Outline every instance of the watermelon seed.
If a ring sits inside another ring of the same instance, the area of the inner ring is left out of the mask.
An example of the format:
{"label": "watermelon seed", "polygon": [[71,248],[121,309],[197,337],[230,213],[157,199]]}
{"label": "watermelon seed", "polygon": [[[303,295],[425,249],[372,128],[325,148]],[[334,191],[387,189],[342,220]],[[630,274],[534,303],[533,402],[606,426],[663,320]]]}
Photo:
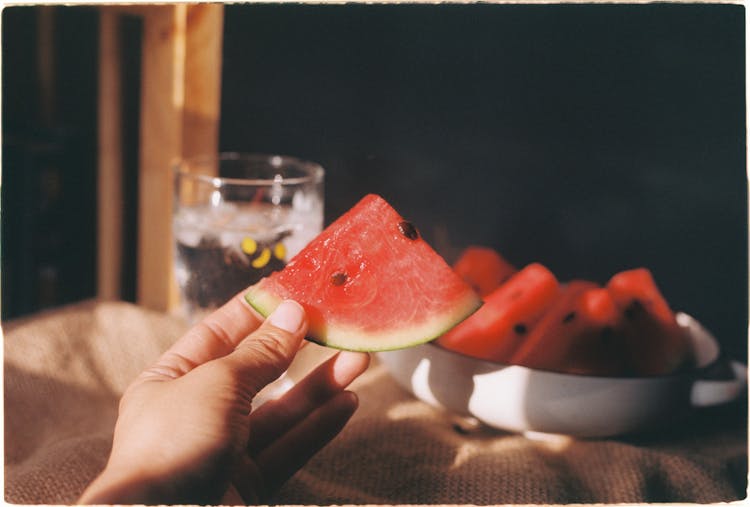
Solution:
{"label": "watermelon seed", "polygon": [[331,277],[331,284],[335,286],[340,286],[344,284],[347,280],[348,278],[347,274],[342,272],[335,272]]}
{"label": "watermelon seed", "polygon": [[514,330],[517,334],[522,335],[526,333],[527,331],[527,329],[525,325],[521,323],[522,324],[517,324],[514,326]]}
{"label": "watermelon seed", "polygon": [[624,314],[627,319],[632,321],[637,315],[643,311],[643,305],[638,299],[634,299],[624,310]]}
{"label": "watermelon seed", "polygon": [[415,226],[411,222],[405,221],[401,221],[398,225],[400,232],[406,237],[411,240],[415,240],[419,238],[419,234]]}
{"label": "watermelon seed", "polygon": [[600,339],[600,340],[606,344],[609,344],[613,339],[614,334],[614,330],[610,326],[606,326],[601,330]]}
{"label": "watermelon seed", "polygon": [[563,324],[564,323],[568,323],[572,321],[576,317],[576,313],[574,311],[569,313],[562,319]]}

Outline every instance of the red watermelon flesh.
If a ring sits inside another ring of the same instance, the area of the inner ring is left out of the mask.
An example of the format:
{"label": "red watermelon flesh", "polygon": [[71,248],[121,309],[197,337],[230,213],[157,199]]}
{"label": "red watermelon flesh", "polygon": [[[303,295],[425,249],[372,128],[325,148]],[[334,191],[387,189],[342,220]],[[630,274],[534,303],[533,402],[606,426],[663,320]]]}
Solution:
{"label": "red watermelon flesh", "polygon": [[621,313],[616,331],[625,339],[627,356],[638,374],[643,375],[655,375],[668,374],[687,364],[691,357],[690,346],[683,330],[677,323],[675,316],[656,284],[650,271],[644,267],[620,272],[613,276],[607,284],[607,288]]}
{"label": "red watermelon flesh", "polygon": [[516,267],[503,258],[495,249],[483,246],[472,245],[465,248],[453,266],[454,271],[475,289],[482,298],[487,296],[518,271]]}
{"label": "red watermelon flesh", "polygon": [[620,338],[614,331],[620,314],[611,296],[607,290],[587,281],[574,281],[567,284],[562,296],[537,325],[527,340],[512,359],[513,363],[533,368],[579,374],[617,376],[624,374],[627,370],[627,365],[624,357]]}
{"label": "red watermelon flesh", "polygon": [[539,369],[558,369],[571,344],[571,336],[567,336],[567,340],[558,339],[562,327],[567,327],[573,322],[569,315],[575,315],[579,296],[586,290],[598,287],[594,282],[583,280],[573,280],[562,287],[559,295],[551,305],[534,328],[512,356],[511,363]]}
{"label": "red watermelon flesh", "polygon": [[421,237],[415,227],[404,219],[381,197],[372,194],[366,196],[316,237],[280,271],[275,272],[252,287],[245,296],[247,301],[264,316],[268,316],[283,299],[294,299],[304,307],[309,319],[309,340],[335,348],[365,351],[389,350],[411,346],[434,339],[474,312],[481,304],[481,299]]}
{"label": "red watermelon flesh", "polygon": [[538,263],[532,263],[525,267],[485,298],[485,304],[473,315],[439,338],[437,343],[448,349],[486,360],[507,363],[515,350],[559,293],[560,287],[556,277],[545,267]]}

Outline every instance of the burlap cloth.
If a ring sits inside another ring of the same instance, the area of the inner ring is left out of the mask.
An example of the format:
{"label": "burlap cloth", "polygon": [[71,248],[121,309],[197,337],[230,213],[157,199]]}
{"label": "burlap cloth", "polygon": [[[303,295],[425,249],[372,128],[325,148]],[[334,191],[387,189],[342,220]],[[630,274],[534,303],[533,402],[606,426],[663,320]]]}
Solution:
{"label": "burlap cloth", "polygon": [[[643,503],[648,502],[715,503],[746,498],[747,450],[746,406],[744,402],[702,411],[669,433],[600,441],[544,442],[486,429],[464,431],[451,417],[412,398],[390,379],[378,361],[354,385],[362,405],[343,432],[282,488],[275,501],[281,504],[414,504]],[[11,503],[71,504],[102,467],[108,454],[119,395],[134,376],[160,354],[185,328],[179,320],[125,303],[84,302],[4,324],[5,464],[5,500]]]}

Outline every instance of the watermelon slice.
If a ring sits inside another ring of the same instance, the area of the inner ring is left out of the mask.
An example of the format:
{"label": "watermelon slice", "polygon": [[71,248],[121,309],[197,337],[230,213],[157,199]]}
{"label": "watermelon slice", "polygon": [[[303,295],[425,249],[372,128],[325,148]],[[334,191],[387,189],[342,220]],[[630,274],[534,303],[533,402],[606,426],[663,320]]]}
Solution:
{"label": "watermelon slice", "polygon": [[538,263],[532,263],[525,267],[485,298],[485,304],[473,315],[438,339],[437,343],[445,348],[475,357],[492,361],[507,363],[515,350],[550,305],[558,296],[560,288],[556,277],[545,267]]}
{"label": "watermelon slice", "polygon": [[309,321],[309,340],[334,348],[363,351],[381,351],[408,347],[432,340],[465,319],[481,305],[481,299],[420,236],[416,228],[404,219],[380,196],[369,194],[330,225],[301,251],[280,271],[275,272],[252,287],[244,297],[261,315],[268,316],[283,299],[294,299],[305,308]]}
{"label": "watermelon slice", "polygon": [[481,246],[473,245],[465,248],[453,266],[454,271],[475,289],[481,297],[485,297],[516,273],[517,269],[492,248]]}
{"label": "watermelon slice", "polygon": [[562,295],[547,312],[511,359],[511,363],[539,369],[579,374],[617,376],[624,374],[628,370],[620,338],[614,331],[619,319],[620,313],[608,291],[589,281],[575,280],[567,284]]}
{"label": "watermelon slice", "polygon": [[616,273],[607,284],[607,288],[621,313],[617,330],[625,339],[627,348],[626,352],[637,373],[643,375],[658,375],[671,373],[689,364],[692,356],[690,346],[682,328],[678,324],[674,314],[658,288],[650,271],[644,267]]}

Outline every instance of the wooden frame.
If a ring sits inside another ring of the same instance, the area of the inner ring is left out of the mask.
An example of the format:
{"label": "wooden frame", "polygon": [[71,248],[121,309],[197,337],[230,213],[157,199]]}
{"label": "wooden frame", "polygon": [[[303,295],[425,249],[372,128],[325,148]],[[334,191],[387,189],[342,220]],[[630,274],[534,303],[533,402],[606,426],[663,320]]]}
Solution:
{"label": "wooden frame", "polygon": [[118,33],[118,19],[122,15],[140,16],[143,21],[140,106],[137,274],[137,304],[161,311],[173,309],[178,299],[172,264],[171,214],[172,210],[171,165],[180,157],[218,152],[218,127],[220,103],[223,4],[173,4],[141,6],[101,6],[99,95],[98,278],[98,296],[102,299],[119,299],[121,295],[120,279],[122,270],[123,229],[122,224],[122,152],[120,68],[121,55]]}

